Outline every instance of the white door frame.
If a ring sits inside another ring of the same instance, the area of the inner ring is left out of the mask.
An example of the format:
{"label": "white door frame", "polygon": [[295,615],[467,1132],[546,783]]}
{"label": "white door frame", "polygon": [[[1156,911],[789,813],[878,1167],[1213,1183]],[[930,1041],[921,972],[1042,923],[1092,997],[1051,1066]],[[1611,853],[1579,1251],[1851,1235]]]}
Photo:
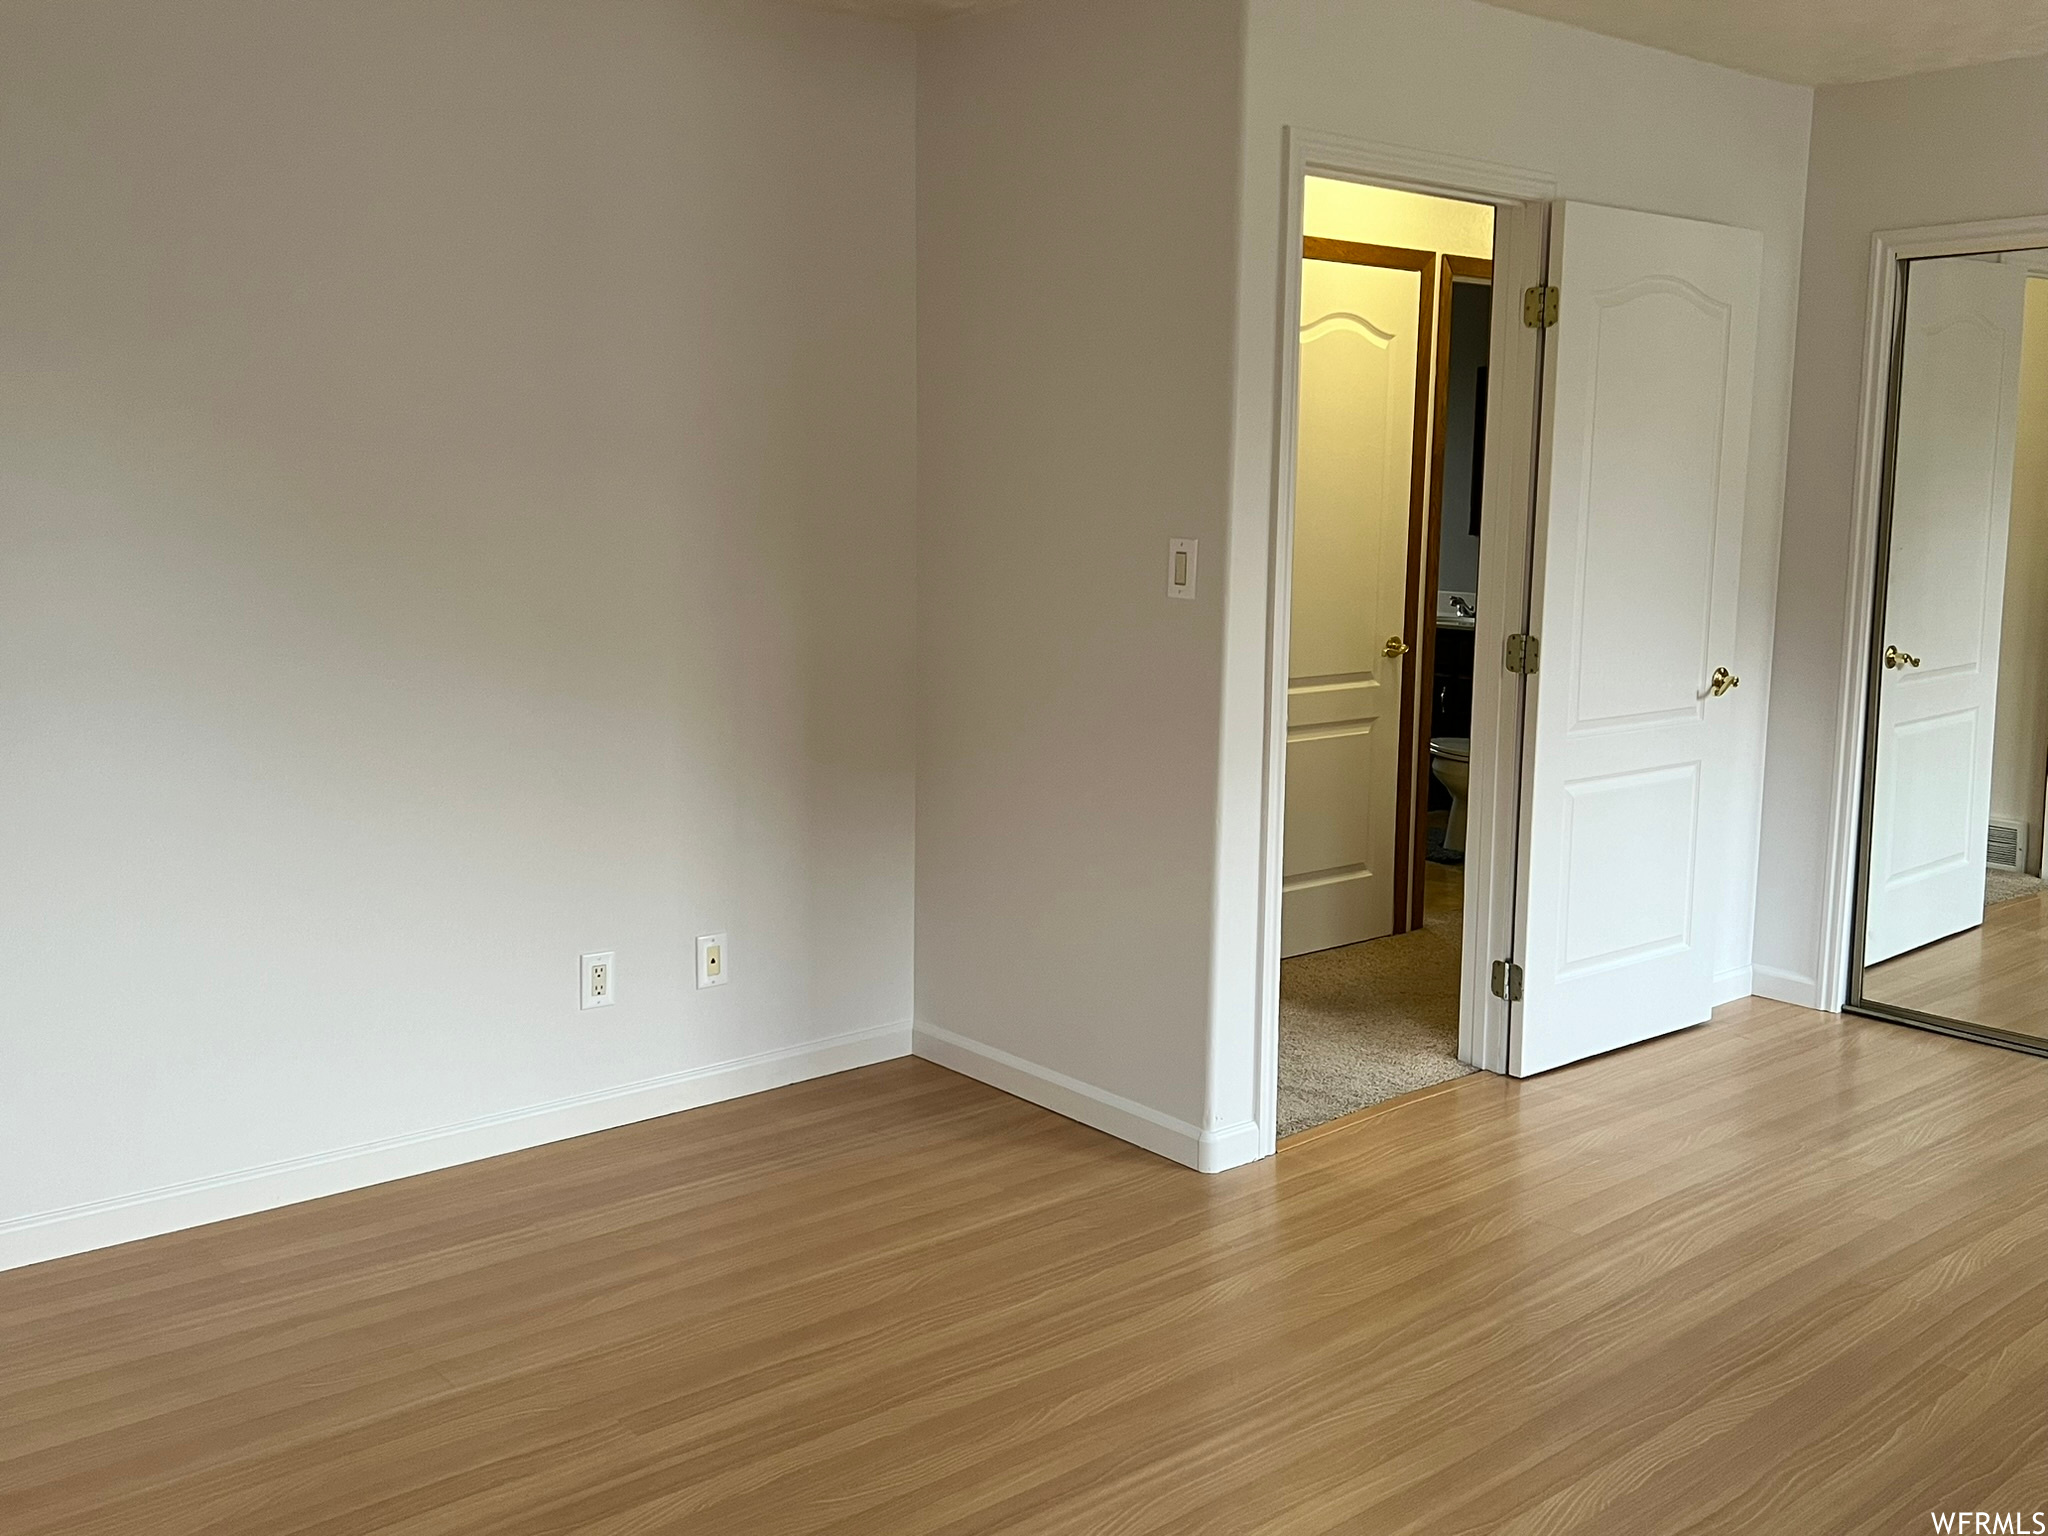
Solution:
{"label": "white door frame", "polygon": [[1815,1005],[1840,1012],[1847,997],[1852,958],[1869,719],[1868,696],[1874,651],[1873,613],[1896,330],[1902,293],[1901,262],[1914,259],[1991,253],[2048,245],[2048,215],[1883,231],[1873,235],[1857,464],[1850,539],[1836,755],[1819,955],[1816,960]]}
{"label": "white door frame", "polygon": [[[1513,295],[1544,281],[1547,259],[1547,211],[1557,192],[1552,178],[1524,169],[1289,127],[1287,132],[1273,496],[1267,625],[1267,659],[1254,1080],[1262,1157],[1275,1152],[1277,1124],[1283,844],[1288,655],[1291,597],[1304,180],[1311,174],[1510,208],[1530,204],[1545,213],[1511,249],[1496,230],[1494,293]],[[1465,937],[1461,983],[1460,1056],[1473,1065],[1504,1073],[1507,1060],[1508,1006],[1489,995],[1490,962],[1511,952],[1516,862],[1516,758],[1521,732],[1520,692],[1501,667],[1475,663],[1472,778],[1468,804]],[[1536,365],[1540,334],[1522,327],[1517,305],[1495,302],[1492,379],[1527,381],[1531,394],[1527,411],[1489,411],[1476,658],[1494,657],[1527,610],[1537,418],[1542,380]]]}

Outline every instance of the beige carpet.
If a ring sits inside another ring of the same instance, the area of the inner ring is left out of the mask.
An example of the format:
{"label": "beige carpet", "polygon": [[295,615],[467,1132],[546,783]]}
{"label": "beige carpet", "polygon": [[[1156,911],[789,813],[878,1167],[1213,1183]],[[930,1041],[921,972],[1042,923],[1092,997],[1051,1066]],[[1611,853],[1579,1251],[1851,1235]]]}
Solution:
{"label": "beige carpet", "polygon": [[1427,868],[1425,928],[1407,934],[1291,958],[1282,963],[1278,1134],[1284,1137],[1374,1103],[1473,1071],[1457,1059],[1462,870],[1433,864]]}
{"label": "beige carpet", "polygon": [[1987,869],[1986,906],[1994,905],[2041,894],[2045,887],[2041,878],[2018,872],[1998,869]]}

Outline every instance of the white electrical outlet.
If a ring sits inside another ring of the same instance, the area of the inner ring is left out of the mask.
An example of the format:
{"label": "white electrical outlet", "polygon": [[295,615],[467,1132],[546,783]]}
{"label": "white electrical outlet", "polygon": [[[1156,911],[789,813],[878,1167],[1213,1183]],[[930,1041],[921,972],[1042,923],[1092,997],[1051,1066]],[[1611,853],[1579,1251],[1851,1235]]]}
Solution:
{"label": "white electrical outlet", "polygon": [[581,1009],[609,1006],[615,1002],[617,978],[614,952],[583,954],[581,958]]}
{"label": "white electrical outlet", "polygon": [[727,979],[727,944],[725,934],[700,936],[697,940],[697,985],[700,989],[724,984]]}

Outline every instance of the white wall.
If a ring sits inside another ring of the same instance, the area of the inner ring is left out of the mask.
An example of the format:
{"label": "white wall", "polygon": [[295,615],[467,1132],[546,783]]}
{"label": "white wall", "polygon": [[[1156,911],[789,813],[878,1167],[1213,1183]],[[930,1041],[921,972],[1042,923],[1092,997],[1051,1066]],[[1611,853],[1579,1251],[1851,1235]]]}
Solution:
{"label": "white wall", "polygon": [[1745,681],[1725,719],[1751,769],[1726,837],[1743,852],[1710,920],[1723,936],[1716,962],[1720,989],[1747,992],[1765,709],[1771,685],[1771,634],[1811,93],[1464,0],[1251,0],[1243,151],[1238,370],[1220,826],[1211,1116],[1227,1120],[1251,1112],[1261,743],[1273,483],[1273,411],[1282,270],[1283,130],[1287,125],[1522,167],[1553,178],[1562,197],[1745,226],[1763,232],[1766,249],[1736,668]]}
{"label": "white wall", "polygon": [[1434,197],[1324,176],[1305,177],[1302,227],[1304,235],[1396,246],[1491,260],[1494,249],[1495,210],[1491,205]]}
{"label": "white wall", "polygon": [[[1206,1114],[1223,555],[1230,443],[1241,9],[1235,0],[1039,0],[927,27],[919,48],[920,663],[917,852],[918,1051],[1193,1162],[1225,1127]],[[1169,539],[1201,540],[1198,601],[1172,601],[1165,591]]]}
{"label": "white wall", "polygon": [[[142,0],[33,0],[0,15],[0,653],[0,797],[17,812],[0,826],[0,1264],[361,1183],[893,1053],[906,1043],[914,897],[919,1048],[1193,1162],[1251,1155],[1249,1052],[1284,123],[1531,165],[1573,196],[1760,227],[1768,260],[1743,622],[1740,729],[1757,734],[1764,697],[1790,331],[1809,95],[1461,0],[1211,0],[1036,0],[925,31],[734,0],[159,7]],[[576,954],[617,948],[622,1001],[606,1013],[574,1009]],[[733,983],[692,989],[690,937],[730,931]],[[1164,597],[1169,538],[1203,540],[1199,600]]]}
{"label": "white wall", "polygon": [[[914,522],[914,42],[908,29],[746,0],[549,3],[26,0],[0,13],[0,805],[0,1266],[476,1155],[906,1050],[911,1002]],[[578,953],[618,950],[619,1003],[577,1012]],[[692,936],[730,931],[731,984],[694,990]]]}
{"label": "white wall", "polygon": [[1780,579],[1762,877],[1757,914],[1759,985],[1796,1002],[1838,996],[1844,978],[1821,976],[1821,928],[1844,681],[1845,605],[1850,582],[1869,579],[1848,569],[1872,235],[1880,230],[2048,213],[2048,59],[2033,59],[1818,91],[1815,105],[1784,544]]}
{"label": "white wall", "polygon": [[[1495,210],[1490,204],[1454,201],[1321,176],[1309,176],[1304,187],[1302,229],[1304,236],[1333,238],[1491,260],[1494,253]],[[1486,363],[1488,331],[1482,325],[1475,331],[1458,335],[1466,351],[1453,354],[1445,423],[1430,423],[1432,433],[1455,421],[1463,429],[1448,436],[1444,458],[1444,516],[1439,543],[1443,560],[1438,590],[1475,592],[1479,543],[1469,532],[1473,370]],[[1436,327],[1449,324],[1452,298],[1438,274]],[[1434,367],[1434,352],[1423,365]],[[1436,606],[1433,591],[1426,606]]]}

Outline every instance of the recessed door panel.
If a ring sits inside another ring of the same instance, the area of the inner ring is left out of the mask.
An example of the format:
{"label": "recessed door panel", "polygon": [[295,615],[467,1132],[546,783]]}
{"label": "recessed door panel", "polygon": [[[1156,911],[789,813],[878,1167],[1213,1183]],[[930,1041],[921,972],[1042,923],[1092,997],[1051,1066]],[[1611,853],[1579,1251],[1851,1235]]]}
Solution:
{"label": "recessed door panel", "polygon": [[1969,821],[1978,750],[1977,710],[1966,710],[1912,722],[1897,729],[1891,766],[1898,798],[1924,806],[1925,813],[1893,821],[1888,884],[1894,887],[1944,872],[1982,855],[1983,835]]}
{"label": "recessed door panel", "polygon": [[1565,794],[1565,908],[1560,926],[1559,976],[1567,979],[1618,964],[1688,947],[1692,938],[1699,777],[1696,765],[1680,766],[1601,778],[1567,786]]}
{"label": "recessed door panel", "polygon": [[1597,329],[1585,468],[1586,530],[1582,544],[1574,723],[1577,730],[1697,715],[1702,705],[1695,686],[1708,652],[1714,608],[1720,458],[1725,434],[1729,307],[1687,284],[1666,278],[1649,280],[1590,297]]}
{"label": "recessed door panel", "polygon": [[1377,781],[1378,728],[1373,722],[1332,727],[1310,728],[1289,742],[1289,788],[1329,805],[1328,815],[1290,818],[1286,827],[1283,874],[1288,878],[1328,876],[1337,872],[1369,871],[1382,854],[1375,846],[1373,807],[1382,786]]}
{"label": "recessed door panel", "polygon": [[[1993,316],[1970,311],[1909,334],[1910,403],[1902,399],[1902,445],[1895,478],[1892,556],[1896,573],[1887,607],[1889,629],[1912,639],[1913,653],[1923,657],[1922,682],[1935,670],[1980,669],[1984,659],[1983,603],[1992,588],[1993,520],[2004,522],[2010,503],[2010,441],[2000,432],[2007,419],[2002,393],[2010,373],[2006,354],[2017,338],[2000,333]],[[1974,262],[1992,275],[1993,303],[2024,291],[2009,271]],[[1920,274],[1922,290],[1957,287],[1957,275],[1929,269]],[[1981,286],[1977,272],[1964,271],[1961,282]]]}

